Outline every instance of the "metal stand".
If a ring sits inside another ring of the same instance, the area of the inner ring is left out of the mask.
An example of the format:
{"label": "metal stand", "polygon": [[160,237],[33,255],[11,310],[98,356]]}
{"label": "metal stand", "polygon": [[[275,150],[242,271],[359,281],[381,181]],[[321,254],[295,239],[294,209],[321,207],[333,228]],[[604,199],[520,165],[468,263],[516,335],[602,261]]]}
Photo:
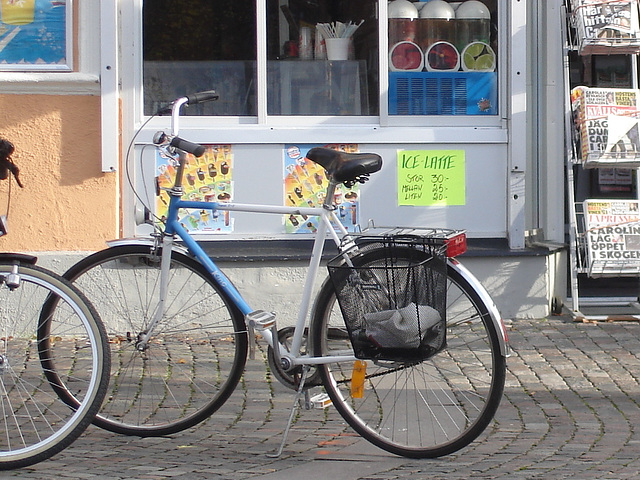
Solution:
{"label": "metal stand", "polygon": [[307,365],[304,365],[302,374],[298,388],[291,408],[287,425],[283,433],[283,437],[280,445],[277,451],[273,453],[267,454],[268,457],[273,458],[279,458],[283,452],[292,423],[295,415],[298,411],[300,407],[300,401],[303,395],[305,395],[305,403],[306,409],[310,409],[309,393],[304,387],[308,373],[311,367]]}
{"label": "metal stand", "polygon": [[[579,164],[577,151],[573,139],[573,122],[572,107],[570,98],[569,65],[569,51],[576,49],[577,33],[571,31],[569,15],[565,4],[563,10],[568,22],[563,22],[563,34],[565,46],[565,114],[566,173],[569,223],[570,251],[569,265],[571,289],[571,315],[577,320],[604,320],[608,321],[617,320],[640,320],[640,305],[637,297],[580,297],[578,274],[584,274],[591,277],[592,269],[587,257],[586,230],[586,214],[576,199],[574,168],[583,168]],[[621,313],[606,313],[584,314],[581,310],[581,305],[594,310],[606,308],[608,312],[613,307]],[[636,55],[632,55],[631,70],[633,88],[638,88]],[[617,277],[614,273],[601,276]],[[636,192],[640,191],[640,185],[636,185]],[[640,175],[636,175],[636,183],[638,183]],[[613,46],[610,53],[616,53]]]}

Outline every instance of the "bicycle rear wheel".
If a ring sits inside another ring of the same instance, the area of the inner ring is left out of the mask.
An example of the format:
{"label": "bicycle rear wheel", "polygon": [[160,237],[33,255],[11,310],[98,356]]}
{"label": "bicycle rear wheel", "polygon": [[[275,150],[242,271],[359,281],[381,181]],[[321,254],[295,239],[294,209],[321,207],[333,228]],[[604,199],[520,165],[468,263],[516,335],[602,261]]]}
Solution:
{"label": "bicycle rear wheel", "polygon": [[[11,263],[0,263],[0,270],[0,393],[0,470],[27,466],[51,457],[72,443],[88,426],[101,405],[108,384],[109,352],[105,333],[97,314],[82,294],[67,281],[53,273],[34,265],[15,265]],[[64,384],[71,387],[76,401],[72,408],[58,397],[54,390]],[[51,315],[43,315],[43,305],[51,298],[56,298],[57,308]],[[54,368],[57,384],[50,384],[50,368]]]}
{"label": "bicycle rear wheel", "polygon": [[[370,442],[394,454],[416,458],[428,458],[442,456],[458,450],[473,441],[488,425],[500,403],[505,381],[506,361],[500,350],[499,334],[490,318],[488,309],[470,283],[453,266],[447,265],[446,348],[424,361],[391,362],[366,360],[366,374],[361,399],[352,394],[351,383],[354,367],[354,361],[319,366],[325,388],[336,408],[353,429]],[[334,285],[327,280],[318,294],[311,322],[313,351],[315,355],[347,355],[353,352],[342,314],[336,300]],[[352,259],[356,266],[387,266],[384,250],[373,250]],[[416,260],[416,252],[404,249],[393,252],[400,266]]]}
{"label": "bicycle rear wheel", "polygon": [[140,335],[145,334],[158,305],[160,282],[160,251],[144,245],[126,245],[106,249],[83,259],[63,275],[88,294],[103,319],[110,340],[112,356],[111,383],[107,398],[93,423],[112,432],[140,436],[159,436],[179,432],[206,419],[224,403],[237,385],[244,370],[248,347],[248,339],[243,316],[199,262],[176,251],[172,252],[172,262],[164,315],[144,348],[139,348]]}

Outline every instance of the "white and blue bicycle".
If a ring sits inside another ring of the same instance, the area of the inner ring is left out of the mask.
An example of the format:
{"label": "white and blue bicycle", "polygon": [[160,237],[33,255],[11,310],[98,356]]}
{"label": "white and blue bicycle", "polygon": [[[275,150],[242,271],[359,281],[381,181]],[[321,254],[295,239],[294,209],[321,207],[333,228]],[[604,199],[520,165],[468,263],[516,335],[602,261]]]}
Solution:
{"label": "white and blue bicycle", "polygon": [[[172,434],[201,422],[223,405],[240,381],[251,344],[258,332],[268,345],[269,363],[276,377],[301,395],[320,388],[314,399],[328,398],[344,418],[361,436],[387,451],[407,457],[435,457],[454,452],[474,440],[492,420],[503,394],[508,346],[505,331],[495,305],[481,284],[454,257],[466,249],[465,232],[439,229],[374,229],[350,235],[341,224],[332,203],[337,185],[362,182],[383,166],[379,155],[363,153],[351,154],[323,148],[310,149],[307,159],[324,167],[328,183],[323,206],[310,208],[185,200],[182,184],[187,154],[202,155],[204,147],[178,138],[178,120],[182,106],[217,99],[214,92],[205,92],[177,99],[172,105],[172,131],[155,134],[154,144],[177,165],[173,184],[165,193],[170,197],[168,211],[151,237],[111,241],[108,248],[83,259],[64,275],[91,298],[106,326],[112,346],[111,388],[95,423],[114,432],[144,436]],[[319,221],[298,314],[293,327],[278,328],[274,314],[250,306],[226,276],[178,220],[179,209],[218,212],[240,212],[317,217]],[[328,264],[331,273],[313,300],[314,285],[327,237],[334,241],[340,253]]]}

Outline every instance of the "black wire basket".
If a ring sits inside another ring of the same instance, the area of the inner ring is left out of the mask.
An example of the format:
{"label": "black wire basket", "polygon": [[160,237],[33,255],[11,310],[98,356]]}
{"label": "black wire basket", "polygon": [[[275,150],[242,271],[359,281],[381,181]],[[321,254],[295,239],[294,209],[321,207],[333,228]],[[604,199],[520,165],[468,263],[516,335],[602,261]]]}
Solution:
{"label": "black wire basket", "polygon": [[422,361],[434,355],[446,346],[446,295],[447,273],[445,246],[441,239],[404,235],[385,237],[360,237],[349,251],[333,258],[328,264],[329,273],[356,357],[361,359],[386,360],[404,362]]}

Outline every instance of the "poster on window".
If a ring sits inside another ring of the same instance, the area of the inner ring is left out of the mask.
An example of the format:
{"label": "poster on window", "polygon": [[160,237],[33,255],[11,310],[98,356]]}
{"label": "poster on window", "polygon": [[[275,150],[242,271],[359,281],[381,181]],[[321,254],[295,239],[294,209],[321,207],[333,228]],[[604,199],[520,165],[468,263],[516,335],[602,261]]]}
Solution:
{"label": "poster on window", "polygon": [[[325,174],[324,168],[306,158],[306,155],[311,148],[319,146],[352,153],[359,151],[357,144],[332,144],[328,145],[285,145],[284,156],[284,205],[304,207],[318,207],[323,204],[326,188],[328,184]],[[342,184],[337,187],[333,201],[337,208],[337,216],[348,231],[354,232],[359,230],[359,200],[360,196],[359,183],[350,188]],[[285,215],[284,224],[286,233],[315,233],[318,226],[318,218],[308,217],[304,215],[292,215]]]}
{"label": "poster on window", "polygon": [[466,166],[464,150],[403,150],[398,152],[398,205],[421,206],[441,206],[466,205]]}
{"label": "poster on window", "polygon": [[[186,200],[210,202],[231,202],[233,195],[232,168],[233,164],[233,154],[231,145],[206,145],[204,155],[198,158],[192,155],[188,154],[183,180],[184,193],[182,198]],[[179,220],[183,227],[191,233],[229,233],[233,231],[233,220],[230,212],[204,209],[182,209],[179,214]],[[167,212],[169,200],[169,196],[166,189],[174,185],[177,162],[172,158],[167,157],[158,151],[156,155],[157,183],[159,187],[159,195],[156,202],[156,215],[161,222]]]}
{"label": "poster on window", "polygon": [[0,70],[69,70],[71,66],[70,56],[71,48],[71,35],[69,35],[71,0],[0,0]]}
{"label": "poster on window", "polygon": [[585,200],[584,207],[586,226],[585,236],[589,266],[589,273],[593,276],[616,275],[637,275],[640,271],[640,208],[638,200],[601,200]]}

